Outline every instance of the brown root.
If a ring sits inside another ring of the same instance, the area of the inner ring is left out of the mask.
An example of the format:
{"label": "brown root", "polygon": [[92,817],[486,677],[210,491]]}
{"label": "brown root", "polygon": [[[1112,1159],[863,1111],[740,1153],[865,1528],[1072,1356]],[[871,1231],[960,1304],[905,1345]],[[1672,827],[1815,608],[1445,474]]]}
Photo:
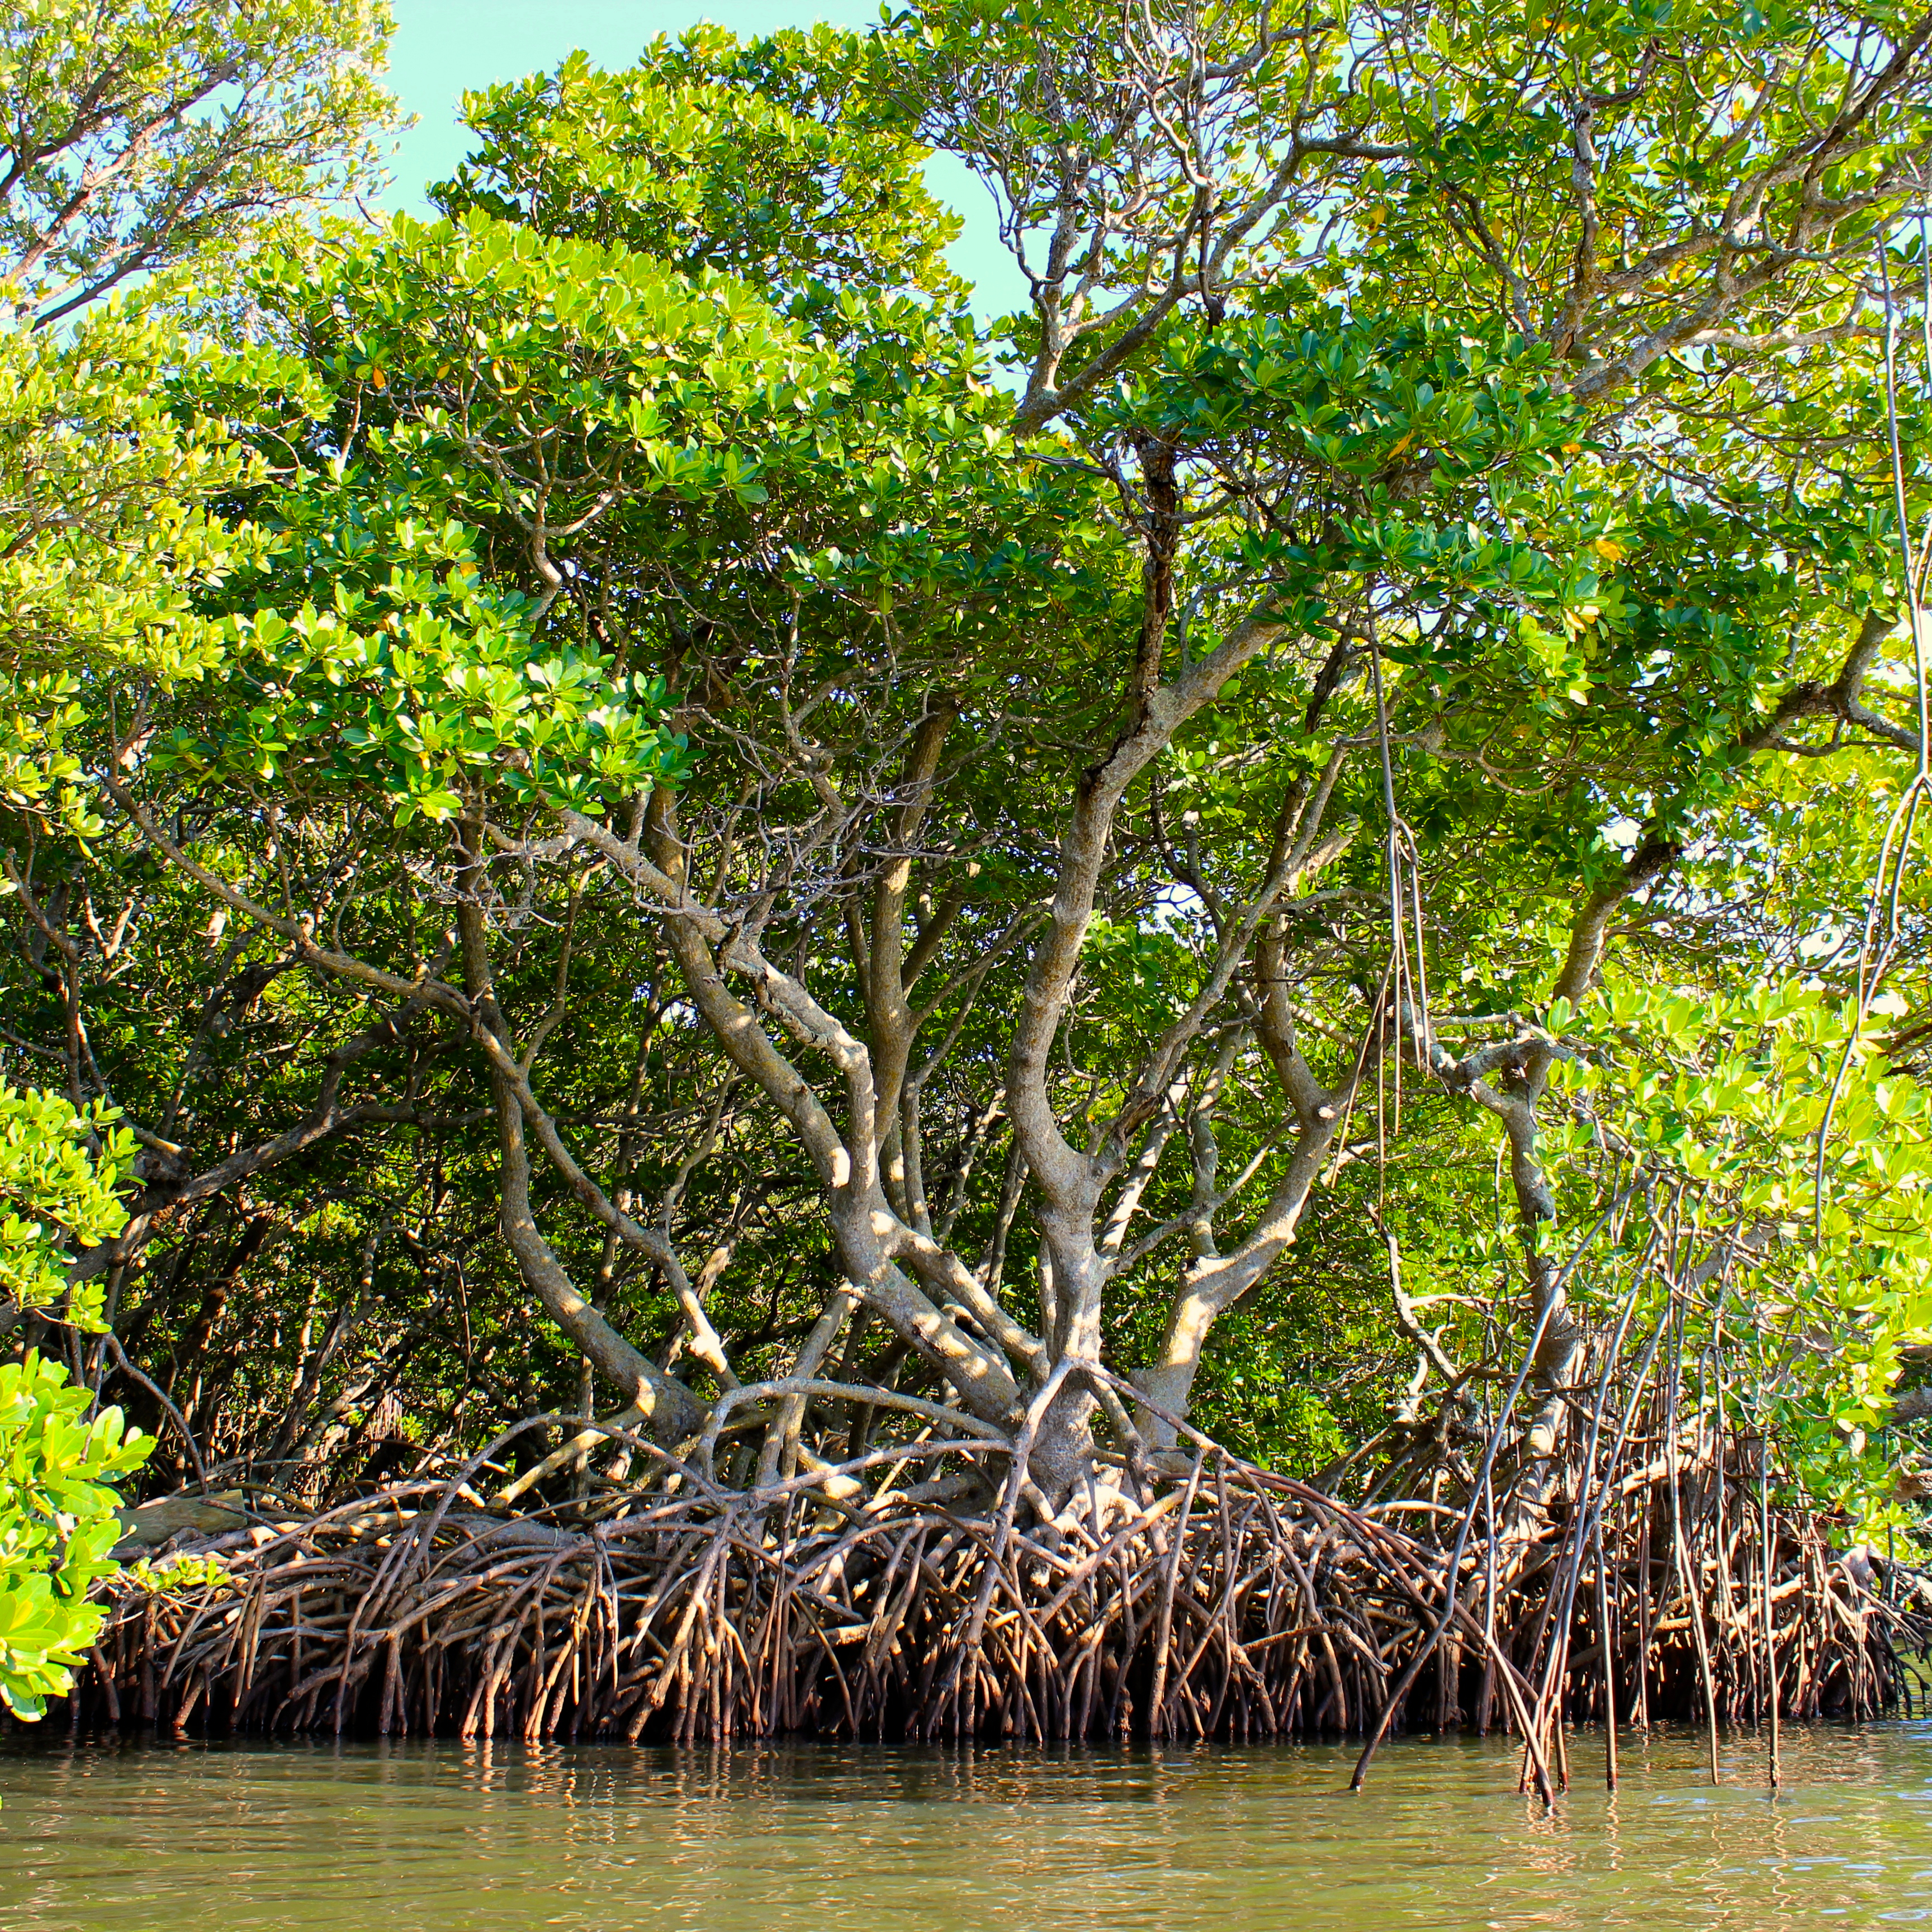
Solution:
{"label": "brown root", "polygon": [[[1360,1509],[1209,1448],[1180,1480],[1138,1500],[1095,1486],[1052,1520],[1024,1523],[988,1503],[984,1481],[949,1502],[896,1490],[850,1502],[813,1478],[737,1493],[696,1482],[592,1524],[456,1508],[452,1485],[408,1484],[313,1517],[174,1540],[221,1564],[227,1584],[159,1594],[125,1582],[76,1696],[87,1722],[138,1718],[174,1730],[716,1742],[793,1732],[858,1738],[1068,1740],[1238,1738],[1472,1724],[1524,1736],[1527,1776],[1562,1783],[1561,1724],[1581,1718],[1756,1720],[1776,1703],[1786,1715],[1872,1714],[1910,1699],[1903,1655],[1925,1646],[1932,1624],[1870,1563],[1838,1559],[1816,1521],[1774,1516],[1771,1587],[1750,1587],[1752,1518],[1741,1505],[1702,1514],[1736,1531],[1730,1547],[1687,1534],[1674,1552],[1664,1480],[1625,1486],[1615,1514],[1580,1538],[1559,1521],[1527,1545],[1480,1540],[1448,1592],[1447,1512],[1417,1502]],[[1707,1468],[1711,1495],[1742,1485]]]}

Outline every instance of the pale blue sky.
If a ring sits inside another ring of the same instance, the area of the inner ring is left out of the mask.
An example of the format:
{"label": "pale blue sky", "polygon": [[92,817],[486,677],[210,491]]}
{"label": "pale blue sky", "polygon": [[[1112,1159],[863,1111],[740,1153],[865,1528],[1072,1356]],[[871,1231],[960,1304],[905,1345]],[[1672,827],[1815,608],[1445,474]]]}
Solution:
{"label": "pale blue sky", "polygon": [[[427,183],[446,177],[466,151],[466,138],[456,119],[463,92],[554,68],[578,48],[606,68],[628,65],[646,42],[658,34],[675,34],[704,20],[717,22],[745,37],[820,21],[856,28],[878,18],[877,0],[392,0],[398,25],[388,82],[418,124],[401,138],[388,205],[416,213],[428,213],[421,192]],[[982,314],[1020,305],[1022,284],[998,241],[987,196],[958,164],[941,157],[930,170],[933,187],[968,223],[950,254],[954,268],[978,286]]]}

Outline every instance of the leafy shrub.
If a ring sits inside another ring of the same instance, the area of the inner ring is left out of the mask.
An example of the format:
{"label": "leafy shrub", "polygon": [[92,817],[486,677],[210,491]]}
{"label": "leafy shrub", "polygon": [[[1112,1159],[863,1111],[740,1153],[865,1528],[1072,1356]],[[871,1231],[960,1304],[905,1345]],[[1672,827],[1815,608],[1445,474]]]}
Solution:
{"label": "leafy shrub", "polygon": [[68,1245],[88,1246],[118,1235],[128,1221],[118,1185],[132,1169],[136,1143],[127,1129],[114,1126],[115,1109],[99,1105],[83,1113],[56,1094],[15,1088],[0,1079],[0,1312],[68,1301],[66,1319],[85,1329],[99,1329],[101,1290],[98,1282],[69,1288]]}
{"label": "leafy shrub", "polygon": [[66,1370],[30,1351],[22,1362],[0,1364],[0,1702],[21,1719],[41,1718],[48,1696],[64,1695],[72,1688],[72,1672],[99,1633],[106,1612],[88,1598],[92,1585],[116,1570],[108,1554],[121,1533],[114,1512],[118,1498],[107,1483],[140,1467],[153,1447],[152,1438],[125,1428],[121,1410],[110,1407],[89,1419],[89,1391],[69,1385]]}

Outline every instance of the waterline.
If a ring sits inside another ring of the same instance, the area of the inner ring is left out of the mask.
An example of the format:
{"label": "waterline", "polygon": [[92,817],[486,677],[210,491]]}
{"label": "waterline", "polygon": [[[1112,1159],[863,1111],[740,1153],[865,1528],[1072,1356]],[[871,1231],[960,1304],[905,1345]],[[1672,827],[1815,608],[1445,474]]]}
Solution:
{"label": "waterline", "polygon": [[[1932,1922],[1932,1724],[1786,1728],[1786,1789],[1774,1800],[1763,1788],[1762,1742],[1746,1732],[1726,1740],[1724,1785],[1711,1788],[1696,1727],[1624,1737],[1622,1787],[1613,1797],[1586,1776],[1551,1813],[1515,1792],[1518,1750],[1506,1738],[1396,1740],[1363,1795],[1346,1791],[1353,1753],[1346,1744],[1159,1750],[927,1750],[790,1744],[705,1751],[442,1743],[65,1744],[52,1735],[0,1755],[0,1926],[55,1932],[424,1927],[462,1932],[536,1926],[705,1928],[705,1932],[1382,1932],[1382,1928],[1812,1928]],[[1601,1758],[1600,1738],[1572,1736],[1573,1766]]]}

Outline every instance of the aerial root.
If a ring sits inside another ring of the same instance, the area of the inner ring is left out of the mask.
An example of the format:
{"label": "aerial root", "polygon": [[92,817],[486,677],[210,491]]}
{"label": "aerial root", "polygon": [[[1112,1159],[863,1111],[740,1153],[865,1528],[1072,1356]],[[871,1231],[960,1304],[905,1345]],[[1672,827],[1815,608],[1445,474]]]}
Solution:
{"label": "aerial root", "polygon": [[807,1494],[712,1492],[641,1498],[634,1513],[587,1526],[454,1509],[446,1485],[406,1484],[310,1518],[176,1540],[225,1568],[226,1584],[160,1595],[125,1582],[76,1693],[76,1721],[144,1720],[174,1730],[716,1742],[794,1732],[849,1738],[1066,1740],[1245,1738],[1468,1725],[1524,1736],[1527,1778],[1562,1782],[1562,1723],[1592,1717],[1754,1720],[1776,1702],[1785,1715],[1871,1714],[1912,1700],[1904,1655],[1926,1647],[1932,1624],[1878,1568],[1838,1559],[1816,1521],[1778,1515],[1768,1592],[1742,1532],[1730,1548],[1657,1534],[1662,1496],[1625,1494],[1614,1528],[1577,1552],[1560,1526],[1517,1545],[1483,1538],[1448,1592],[1448,1550],[1389,1521],[1409,1509],[1436,1534],[1443,1513],[1415,1503],[1368,1513],[1212,1450],[1177,1485],[1127,1508],[1072,1508],[1034,1525],[892,1493],[843,1509]]}

